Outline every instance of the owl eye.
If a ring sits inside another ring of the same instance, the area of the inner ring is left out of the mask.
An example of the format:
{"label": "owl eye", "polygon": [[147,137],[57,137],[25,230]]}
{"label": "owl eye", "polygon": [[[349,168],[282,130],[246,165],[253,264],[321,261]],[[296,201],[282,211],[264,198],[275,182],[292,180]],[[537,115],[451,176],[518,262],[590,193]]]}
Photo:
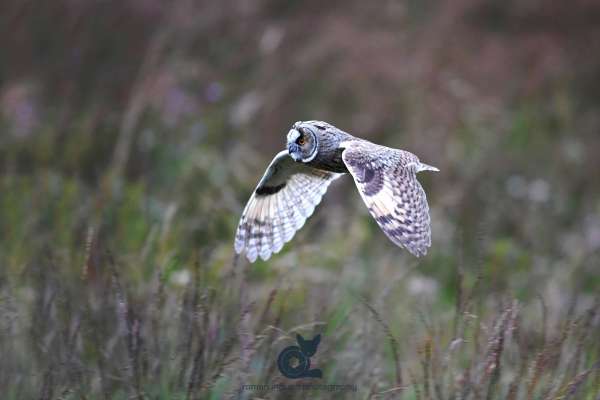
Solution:
{"label": "owl eye", "polygon": [[303,135],[302,137],[301,137],[297,140],[297,144],[301,146],[303,146],[306,142],[306,141]]}

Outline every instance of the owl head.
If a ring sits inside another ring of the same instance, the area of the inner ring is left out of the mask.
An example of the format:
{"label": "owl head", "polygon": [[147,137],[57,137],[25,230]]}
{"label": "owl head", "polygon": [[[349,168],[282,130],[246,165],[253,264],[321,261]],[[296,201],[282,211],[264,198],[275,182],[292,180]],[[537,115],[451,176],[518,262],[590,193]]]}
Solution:
{"label": "owl head", "polygon": [[290,156],[296,161],[307,163],[311,161],[316,157],[319,145],[318,130],[324,128],[321,128],[312,121],[308,122],[296,122],[287,134],[287,146]]}

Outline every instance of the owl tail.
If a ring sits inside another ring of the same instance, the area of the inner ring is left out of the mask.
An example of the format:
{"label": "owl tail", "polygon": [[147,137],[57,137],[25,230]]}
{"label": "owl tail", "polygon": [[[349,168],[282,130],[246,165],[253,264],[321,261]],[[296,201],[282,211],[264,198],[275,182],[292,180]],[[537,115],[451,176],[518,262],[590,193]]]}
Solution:
{"label": "owl tail", "polygon": [[439,169],[435,167],[423,163],[419,163],[417,167],[417,172],[426,171],[430,171],[439,172]]}

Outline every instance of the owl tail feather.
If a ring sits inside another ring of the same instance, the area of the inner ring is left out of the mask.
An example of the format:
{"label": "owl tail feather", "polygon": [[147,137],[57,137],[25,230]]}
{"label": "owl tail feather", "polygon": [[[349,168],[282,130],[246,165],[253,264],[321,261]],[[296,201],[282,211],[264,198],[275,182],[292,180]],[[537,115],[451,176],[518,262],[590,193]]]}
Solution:
{"label": "owl tail feather", "polygon": [[439,169],[435,167],[423,163],[419,163],[418,167],[417,168],[417,172],[426,171],[430,171],[439,172]]}

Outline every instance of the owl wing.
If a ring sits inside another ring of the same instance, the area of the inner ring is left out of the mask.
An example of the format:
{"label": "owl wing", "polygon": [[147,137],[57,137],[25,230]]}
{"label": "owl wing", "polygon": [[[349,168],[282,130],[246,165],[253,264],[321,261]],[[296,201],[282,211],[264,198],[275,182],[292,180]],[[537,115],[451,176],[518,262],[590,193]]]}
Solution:
{"label": "owl wing", "polygon": [[425,255],[431,243],[431,235],[429,209],[425,193],[422,187],[416,179],[416,173],[421,164],[416,156],[406,151],[389,148],[361,140],[344,141],[340,146],[346,149],[342,152],[342,159],[353,177],[360,194],[371,214],[388,238],[397,245],[406,249],[415,256]]}
{"label": "owl wing", "polygon": [[278,253],[286,242],[290,241],[297,230],[301,228],[320,202],[330,183],[340,175],[316,169],[305,164],[294,162],[285,149],[277,154],[269,166],[249,200],[242,214],[236,233],[234,246],[236,253],[240,254],[244,250],[249,261],[254,262],[259,255],[263,260],[267,260],[273,253]]}

